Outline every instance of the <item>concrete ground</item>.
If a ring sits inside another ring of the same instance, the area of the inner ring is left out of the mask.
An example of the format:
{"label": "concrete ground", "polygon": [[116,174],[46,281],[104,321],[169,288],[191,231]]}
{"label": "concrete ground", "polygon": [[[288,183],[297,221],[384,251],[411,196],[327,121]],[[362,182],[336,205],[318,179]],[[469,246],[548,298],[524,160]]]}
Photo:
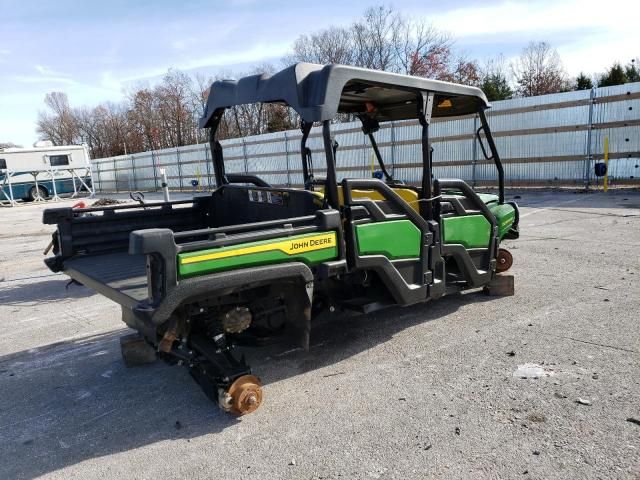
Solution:
{"label": "concrete ground", "polygon": [[337,318],[314,332],[310,353],[273,349],[258,353],[251,365],[264,382],[265,400],[258,412],[239,419],[223,414],[205,396],[183,368],[160,363],[132,369],[124,368],[117,341],[124,332],[118,306],[84,287],[68,285],[65,276],[50,273],[41,262],[52,228],[41,224],[43,204],[0,209],[0,477],[4,479],[41,477],[54,479],[129,478],[381,479],[432,478],[522,478],[541,479],[640,478],[640,215],[640,192],[625,191],[593,194],[538,192],[520,193],[522,238],[505,242],[515,256],[516,296],[488,298],[477,292],[448,297],[426,305],[385,310],[369,316]]}

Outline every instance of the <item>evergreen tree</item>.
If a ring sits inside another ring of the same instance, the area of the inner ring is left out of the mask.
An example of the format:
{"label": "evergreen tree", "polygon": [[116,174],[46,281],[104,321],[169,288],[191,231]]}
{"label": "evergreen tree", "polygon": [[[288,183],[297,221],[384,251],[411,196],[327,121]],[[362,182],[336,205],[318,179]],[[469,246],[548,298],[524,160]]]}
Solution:
{"label": "evergreen tree", "polygon": [[634,58],[625,68],[625,72],[628,82],[640,82],[640,69],[637,65],[637,63]]}
{"label": "evergreen tree", "polygon": [[628,79],[623,68],[619,63],[615,63],[610,69],[601,76],[598,82],[598,87],[621,85],[628,82]]}
{"label": "evergreen tree", "polygon": [[497,73],[493,73],[485,76],[482,82],[481,87],[489,101],[494,101],[510,99],[513,97],[513,91],[510,87],[508,82],[504,75]]}
{"label": "evergreen tree", "polygon": [[575,86],[574,90],[589,90],[593,88],[593,84],[592,80],[583,73],[581,72],[576,79]]}

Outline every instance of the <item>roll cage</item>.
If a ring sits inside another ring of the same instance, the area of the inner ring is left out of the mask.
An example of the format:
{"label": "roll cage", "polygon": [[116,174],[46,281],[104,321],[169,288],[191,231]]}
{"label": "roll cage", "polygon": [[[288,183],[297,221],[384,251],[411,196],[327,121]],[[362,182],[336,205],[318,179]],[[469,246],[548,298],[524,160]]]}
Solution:
{"label": "roll cage", "polygon": [[[434,219],[434,182],[432,174],[432,151],[430,137],[430,126],[433,119],[477,114],[480,120],[480,128],[475,132],[485,158],[494,162],[498,173],[499,203],[504,203],[504,171],[484,112],[490,106],[483,92],[478,88],[445,82],[342,65],[321,65],[298,63],[270,76],[265,74],[245,77],[235,81],[217,81],[212,84],[205,111],[200,123],[201,128],[210,128],[209,137],[217,186],[244,181],[252,183],[256,180],[238,174],[228,175],[225,171],[223,150],[216,134],[225,109],[238,105],[261,102],[286,104],[300,114],[302,135],[300,149],[305,190],[313,190],[315,183],[324,183],[325,202],[333,208],[339,209],[339,198],[336,168],[336,144],[331,135],[331,122],[338,113],[353,115],[361,121],[364,134],[368,136],[381,171],[389,184],[395,182],[387,170],[373,135],[379,128],[379,122],[418,119],[421,129],[422,177],[419,193],[421,215],[427,220]],[[326,179],[322,181],[314,177],[311,152],[306,145],[313,123],[321,123],[326,162]],[[489,151],[485,148],[481,134],[486,138]]]}

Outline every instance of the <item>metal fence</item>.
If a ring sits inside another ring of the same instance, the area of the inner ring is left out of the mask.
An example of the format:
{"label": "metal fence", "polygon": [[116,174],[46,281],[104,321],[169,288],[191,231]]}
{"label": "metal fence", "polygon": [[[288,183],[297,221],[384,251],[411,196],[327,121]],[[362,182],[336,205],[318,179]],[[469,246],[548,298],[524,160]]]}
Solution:
{"label": "metal fence", "polygon": [[[488,112],[489,123],[504,165],[507,186],[591,186],[599,182],[594,173],[594,163],[603,159],[606,137],[609,147],[609,186],[638,184],[640,157],[640,82],[624,85],[495,102]],[[94,186],[102,192],[160,189],[160,169],[165,169],[170,189],[185,191],[208,189],[215,185],[209,145],[200,144],[94,160]],[[302,166],[300,156],[300,130],[287,131],[222,141],[227,173],[253,173],[273,185],[301,186],[302,182]],[[460,178],[475,186],[496,185],[496,172],[492,162],[485,160],[474,133],[480,125],[476,116],[468,116],[452,120],[436,120],[432,125],[434,176],[438,178]],[[420,127],[416,121],[384,123],[376,136],[381,153],[394,178],[413,184],[419,183],[421,162]],[[333,125],[332,131],[338,144],[337,161],[338,177],[370,177],[374,167],[374,154],[358,122]],[[323,175],[326,165],[320,128],[313,128],[307,145],[311,150],[316,174]]]}

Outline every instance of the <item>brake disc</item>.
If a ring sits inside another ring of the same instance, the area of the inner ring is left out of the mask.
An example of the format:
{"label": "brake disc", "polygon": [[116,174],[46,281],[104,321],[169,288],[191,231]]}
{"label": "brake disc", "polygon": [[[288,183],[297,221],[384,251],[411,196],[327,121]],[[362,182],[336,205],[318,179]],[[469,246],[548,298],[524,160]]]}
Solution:
{"label": "brake disc", "polygon": [[513,257],[511,253],[507,250],[499,247],[497,258],[496,269],[497,272],[504,272],[510,269],[513,263]]}
{"label": "brake disc", "polygon": [[263,396],[260,379],[252,375],[243,375],[235,380],[224,395],[225,399],[225,403],[229,411],[241,415],[247,414],[257,410],[262,401]]}

